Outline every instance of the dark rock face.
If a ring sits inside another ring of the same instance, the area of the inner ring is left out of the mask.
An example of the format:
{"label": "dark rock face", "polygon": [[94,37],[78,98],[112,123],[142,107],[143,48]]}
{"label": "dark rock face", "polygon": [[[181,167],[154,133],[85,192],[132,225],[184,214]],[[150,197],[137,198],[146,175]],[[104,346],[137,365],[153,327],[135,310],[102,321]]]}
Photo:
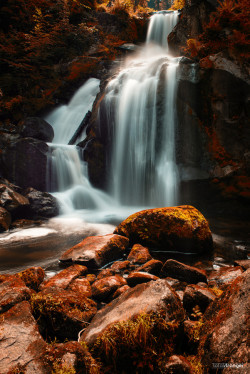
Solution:
{"label": "dark rock face", "polygon": [[46,176],[47,158],[46,154],[48,150],[47,144],[39,140],[30,138],[21,138],[11,143],[9,147],[4,150],[3,159],[2,161],[4,170],[4,174],[6,178],[23,188],[32,187],[42,191],[46,191]]}
{"label": "dark rock face", "polygon": [[34,117],[29,117],[24,120],[24,121],[22,129],[20,135],[24,138],[33,138],[47,142],[51,142],[53,139],[54,135],[54,131],[51,125],[43,119],[42,118]]}
{"label": "dark rock face", "polygon": [[209,305],[216,297],[211,291],[206,288],[198,286],[199,285],[190,285],[186,287],[183,298],[183,305],[185,309],[189,312],[191,312],[195,306],[199,306],[201,312],[204,312]]}
{"label": "dark rock face", "polygon": [[55,216],[59,214],[59,207],[56,198],[54,197],[50,194],[46,192],[37,191],[36,189],[32,188],[28,188],[25,192],[25,197],[28,199],[29,203],[28,215],[32,217],[33,218],[50,218]]}
{"label": "dark rock face", "polygon": [[162,269],[161,273],[167,277],[171,277],[178,280],[186,282],[190,284],[195,284],[199,282],[207,282],[207,278],[206,277],[205,272],[195,267],[184,264],[179,262],[171,259],[166,261]]}
{"label": "dark rock face", "polygon": [[[247,341],[249,313],[250,270],[247,270],[232,283],[220,298],[216,299],[207,310],[204,316],[204,328],[200,331],[202,332],[200,341],[199,354],[203,364],[206,367],[212,368],[214,363],[243,364],[243,368],[238,368],[242,372],[247,372],[249,349],[248,351]],[[221,372],[226,373],[233,373],[237,369],[233,368],[226,368]]]}
{"label": "dark rock face", "polygon": [[10,226],[11,222],[11,216],[9,212],[5,209],[1,207],[0,208],[0,232],[2,232],[8,230]]}
{"label": "dark rock face", "polygon": [[181,47],[185,46],[188,39],[197,37],[203,32],[204,28],[208,21],[211,12],[215,10],[215,5],[213,1],[201,0],[190,0],[186,2],[186,6],[182,10],[182,15],[177,26],[174,29],[168,38],[169,48],[170,46],[170,52],[177,56],[181,55],[182,50]]}
{"label": "dark rock face", "polygon": [[0,184],[0,205],[4,208],[10,212],[15,214],[16,213],[23,210],[23,208],[28,206],[29,204],[29,200],[25,197],[17,192],[13,189],[5,184]]}
{"label": "dark rock face", "polygon": [[47,345],[40,335],[35,319],[32,315],[29,303],[25,301],[22,302],[1,315],[0,322],[0,370],[1,374],[6,374],[12,372],[22,372],[29,374],[37,373],[38,374],[48,374],[51,372],[48,367],[44,364],[44,360],[45,350]]}

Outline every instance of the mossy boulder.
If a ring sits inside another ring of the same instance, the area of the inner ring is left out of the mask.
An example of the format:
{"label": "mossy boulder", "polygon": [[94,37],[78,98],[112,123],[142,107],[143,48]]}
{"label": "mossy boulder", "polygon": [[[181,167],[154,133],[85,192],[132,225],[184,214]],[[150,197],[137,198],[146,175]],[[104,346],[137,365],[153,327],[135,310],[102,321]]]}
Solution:
{"label": "mossy boulder", "polygon": [[[203,320],[203,326],[200,337],[200,344],[198,350],[199,359],[200,359],[205,368],[213,368],[213,364],[220,363],[235,364],[239,364],[238,369],[232,366],[222,370],[223,373],[232,373],[236,372],[247,373],[249,368],[249,349],[248,345],[249,315],[250,270],[249,269],[234,280],[227,288],[225,292],[210,305],[205,314]],[[204,373],[209,372],[205,370]]]}
{"label": "mossy boulder", "polygon": [[152,249],[156,249],[166,251],[173,250],[182,252],[203,253],[211,250],[213,246],[212,237],[208,223],[202,214],[195,208],[191,206],[184,205],[184,206],[160,208],[144,210],[133,214],[126,219],[115,229],[114,233],[128,237],[131,245],[138,243],[144,245]]}

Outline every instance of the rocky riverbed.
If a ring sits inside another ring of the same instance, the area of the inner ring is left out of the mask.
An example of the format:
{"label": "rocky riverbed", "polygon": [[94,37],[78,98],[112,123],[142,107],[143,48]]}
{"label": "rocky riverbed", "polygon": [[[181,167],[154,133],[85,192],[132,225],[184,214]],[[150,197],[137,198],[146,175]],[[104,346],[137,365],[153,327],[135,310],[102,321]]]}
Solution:
{"label": "rocky riverbed", "polygon": [[[208,223],[199,211],[189,205],[173,208],[163,208],[147,210],[134,214],[121,223],[114,231],[106,235],[88,236],[60,255],[60,264],[65,268],[49,278],[42,267],[32,267],[18,273],[0,275],[0,373],[7,373],[203,373],[208,373],[218,368],[224,373],[246,373],[249,369],[247,361],[247,320],[249,304],[247,296],[249,290],[250,262],[247,258],[247,252],[240,256],[235,252],[231,253],[231,263],[219,265],[220,257],[214,258],[214,247],[218,246],[219,238],[214,243]],[[186,253],[200,253],[191,266],[184,260],[191,256]],[[158,251],[167,253],[163,262],[157,255]],[[205,264],[212,255],[214,261],[212,267]],[[181,256],[178,261],[174,255],[177,250]]]}

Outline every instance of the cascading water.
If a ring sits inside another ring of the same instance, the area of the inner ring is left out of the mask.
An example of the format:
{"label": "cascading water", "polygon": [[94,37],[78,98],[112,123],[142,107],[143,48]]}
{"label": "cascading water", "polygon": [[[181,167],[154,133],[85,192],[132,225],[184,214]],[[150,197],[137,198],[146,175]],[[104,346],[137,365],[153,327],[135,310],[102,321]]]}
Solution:
{"label": "cascading water", "polygon": [[99,90],[99,81],[91,78],[75,95],[68,106],[62,106],[45,119],[54,127],[55,134],[54,143],[50,145],[51,149],[49,187],[60,202],[62,213],[70,213],[76,210],[97,210],[105,212],[106,216],[111,213],[117,216],[127,215],[140,208],[152,206],[165,206],[176,205],[178,198],[178,171],[175,161],[175,108],[176,74],[178,66],[178,60],[167,55],[167,36],[177,22],[178,12],[167,12],[151,17],[147,38],[147,43],[137,56],[126,59],[123,67],[117,75],[107,86],[105,96],[101,104],[109,125],[113,131],[113,145],[110,168],[111,172],[109,195],[92,187],[88,179],[87,168],[80,155],[81,150],[77,147],[67,145],[85,114],[91,107],[95,97]]}
{"label": "cascading water", "polygon": [[111,172],[110,193],[120,205],[147,206],[166,206],[175,205],[178,201],[178,170],[175,160],[175,133],[176,115],[175,110],[176,76],[178,65],[178,60],[166,55],[167,32],[169,33],[177,22],[178,12],[158,14],[151,18],[147,39],[148,45],[142,50],[138,56],[127,60],[124,67],[116,77],[107,86],[106,93],[102,107],[102,116],[106,111],[106,116],[112,124],[114,132],[113,149],[111,160]]}
{"label": "cascading water", "polygon": [[58,108],[49,115],[46,119],[53,127],[55,133],[54,142],[49,144],[50,151],[48,157],[48,188],[58,200],[62,214],[70,214],[76,210],[85,209],[108,209],[112,200],[105,193],[92,187],[88,178],[87,167],[81,158],[82,149],[74,145],[68,145],[69,141],[74,134],[88,110],[91,109],[96,96],[99,91],[99,85],[100,81],[96,79],[89,79],[75,94],[69,104]]}

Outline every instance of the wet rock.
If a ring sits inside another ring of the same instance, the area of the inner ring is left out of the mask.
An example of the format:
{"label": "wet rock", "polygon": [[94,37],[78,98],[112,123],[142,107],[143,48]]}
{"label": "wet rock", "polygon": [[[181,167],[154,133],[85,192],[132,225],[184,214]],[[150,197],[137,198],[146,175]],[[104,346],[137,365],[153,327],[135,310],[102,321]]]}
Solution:
{"label": "wet rock", "polygon": [[236,260],[238,261],[234,261],[234,265],[237,266],[243,267],[241,268],[244,270],[248,270],[250,267],[250,260]]}
{"label": "wet rock", "polygon": [[28,228],[41,225],[43,222],[42,220],[38,221],[40,220],[23,219],[18,219],[11,223],[11,224],[10,228],[13,229]]}
{"label": "wet rock", "polygon": [[129,254],[127,259],[132,263],[139,264],[143,264],[152,259],[152,257],[149,252],[148,248],[144,247],[143,246],[139,244],[134,244]]}
{"label": "wet rock", "polygon": [[86,346],[75,341],[70,342],[53,344],[47,347],[46,352],[46,358],[48,362],[49,362],[53,369],[53,373],[75,373],[85,373],[93,371],[97,374],[99,373],[99,367],[89,352]]}
{"label": "wet rock", "polygon": [[111,269],[103,269],[103,271],[102,269],[98,275],[97,276],[98,281],[99,279],[103,279],[103,278],[115,275],[115,271]]}
{"label": "wet rock", "polygon": [[192,374],[193,372],[192,367],[190,363],[187,359],[182,356],[181,356],[174,355],[170,357],[166,364],[163,365],[164,370],[165,373],[178,374]]}
{"label": "wet rock", "polygon": [[86,278],[90,283],[90,284],[94,283],[96,279],[96,275],[94,274],[88,274],[87,273]]}
{"label": "wet rock", "polygon": [[1,207],[0,208],[0,232],[2,232],[8,230],[10,226],[11,222],[11,216],[9,212],[5,209]]}
{"label": "wet rock", "polygon": [[52,141],[54,137],[54,131],[51,125],[43,119],[42,118],[34,117],[29,117],[24,120],[24,121],[20,135],[25,138],[33,138],[47,142],[52,142]]}
{"label": "wet rock", "polygon": [[27,287],[26,286],[22,279],[17,275],[0,275],[0,313],[2,313],[6,311],[15,305],[25,300],[26,300],[30,299],[31,295],[31,290]]}
{"label": "wet rock", "polygon": [[114,275],[114,276],[105,277],[105,278],[95,281],[92,285],[92,292],[93,298],[97,299],[95,300],[103,301],[113,294],[117,289],[127,284],[126,280],[122,277],[118,275]]}
{"label": "wet rock", "polygon": [[11,188],[4,184],[0,184],[0,205],[7,210],[13,214],[16,214],[21,213],[22,210],[29,205],[29,203],[28,199]]}
{"label": "wet rock", "polygon": [[71,248],[62,255],[60,259],[61,262],[73,262],[82,264],[88,267],[101,267],[112,261],[113,261],[121,257],[128,246],[128,239],[124,237],[117,235],[110,234],[103,236],[97,236],[89,237],[85,238],[82,242]]}
{"label": "wet rock", "polygon": [[173,250],[185,252],[203,253],[212,250],[212,238],[208,223],[200,212],[192,206],[184,206],[164,208],[160,208],[145,210],[134,214],[130,216],[117,227],[114,232],[116,234],[123,235],[128,238],[129,238],[130,244],[138,243],[154,249],[166,250]]}
{"label": "wet rock", "polygon": [[79,265],[73,265],[69,267],[68,267],[49,279],[43,282],[40,287],[41,290],[47,288],[52,288],[52,287],[65,289],[69,287],[72,282],[77,278],[87,273],[87,269],[85,266]]}
{"label": "wet rock", "polygon": [[117,322],[126,321],[131,319],[141,313],[145,313],[156,312],[161,310],[165,310],[166,321],[171,321],[174,319],[178,322],[184,318],[184,310],[178,297],[165,280],[158,280],[152,282],[141,284],[125,292],[121,296],[114,300],[98,312],[81,337],[81,340],[86,342],[91,345],[95,342],[99,335],[100,337],[108,326]]}
{"label": "wet rock", "polygon": [[133,287],[137,285],[137,284],[146,283],[151,281],[155,281],[159,278],[151,274],[144,272],[140,271],[136,271],[132,273],[127,277],[127,282],[130,287]]}
{"label": "wet rock", "polygon": [[96,303],[92,300],[78,293],[72,291],[55,288],[45,288],[45,289],[32,297],[31,306],[32,304],[33,313],[39,324],[40,330],[42,335],[48,337],[53,340],[56,338],[63,341],[66,339],[73,340],[77,340],[78,332],[87,326],[88,322],[92,319],[96,312]]}
{"label": "wet rock", "polygon": [[25,192],[25,196],[29,201],[30,205],[29,206],[29,210],[28,215],[29,215],[33,218],[50,218],[55,216],[59,214],[59,207],[56,198],[50,194],[46,192],[44,192],[38,191],[33,188],[28,188]]}
{"label": "wet rock", "polygon": [[19,276],[23,281],[27,287],[32,289],[36,291],[38,291],[38,289],[40,285],[43,281],[45,276],[45,272],[44,271],[41,267],[32,267],[23,271],[18,274]]}
{"label": "wet rock", "polygon": [[183,298],[183,305],[184,307],[189,313],[192,312],[193,308],[198,305],[201,312],[204,313],[207,308],[212,301],[215,300],[216,296],[213,292],[206,288],[201,287],[197,285],[188,285],[185,290]]}
{"label": "wet rock", "polygon": [[117,289],[113,295],[112,294],[112,299],[114,299],[118,297],[125,292],[131,288],[127,285],[125,285]]}
{"label": "wet rock", "polygon": [[240,266],[238,267],[231,267],[221,268],[217,271],[215,271],[211,272],[208,278],[208,282],[212,284],[215,284],[220,287],[228,284],[235,280],[236,278],[242,274],[243,270]]}
{"label": "wet rock", "polygon": [[36,139],[28,138],[21,138],[12,142],[8,148],[4,152],[2,160],[5,177],[22,188],[32,187],[40,191],[46,191],[46,180],[47,158],[48,146],[46,143]]}
{"label": "wet rock", "polygon": [[162,262],[158,260],[153,259],[143,264],[145,265],[140,266],[136,269],[137,271],[146,272],[157,276],[159,275],[161,270],[163,266],[163,264]]}
{"label": "wet rock", "polygon": [[125,261],[117,261],[112,264],[111,269],[116,272],[123,272],[129,269],[130,263],[131,262],[127,260]]}
{"label": "wet rock", "polygon": [[50,373],[49,367],[44,364],[44,360],[45,350],[47,345],[40,335],[35,319],[32,315],[29,303],[24,301],[17,305],[16,305],[6,312],[1,315],[0,322],[0,370],[1,374],[24,372],[28,374],[43,374]]}
{"label": "wet rock", "polygon": [[[247,270],[230,284],[225,292],[211,304],[204,315],[203,326],[201,333],[200,343],[198,351],[199,357],[204,367],[213,367],[213,363],[221,363],[234,364],[236,363],[243,364],[243,368],[238,369],[242,372],[248,372],[249,347],[247,342],[249,315],[250,270]],[[223,369],[222,373],[235,373],[236,367]]]}
{"label": "wet rock", "polygon": [[166,261],[163,267],[161,272],[164,276],[169,277],[183,281],[190,284],[195,284],[199,282],[207,282],[207,278],[204,271],[201,270],[192,266],[187,265],[182,263],[171,259]]}
{"label": "wet rock", "polygon": [[92,289],[89,280],[85,278],[78,278],[74,280],[70,283],[69,288],[71,290],[77,294],[79,294],[82,296],[84,296],[90,298],[92,297]]}

